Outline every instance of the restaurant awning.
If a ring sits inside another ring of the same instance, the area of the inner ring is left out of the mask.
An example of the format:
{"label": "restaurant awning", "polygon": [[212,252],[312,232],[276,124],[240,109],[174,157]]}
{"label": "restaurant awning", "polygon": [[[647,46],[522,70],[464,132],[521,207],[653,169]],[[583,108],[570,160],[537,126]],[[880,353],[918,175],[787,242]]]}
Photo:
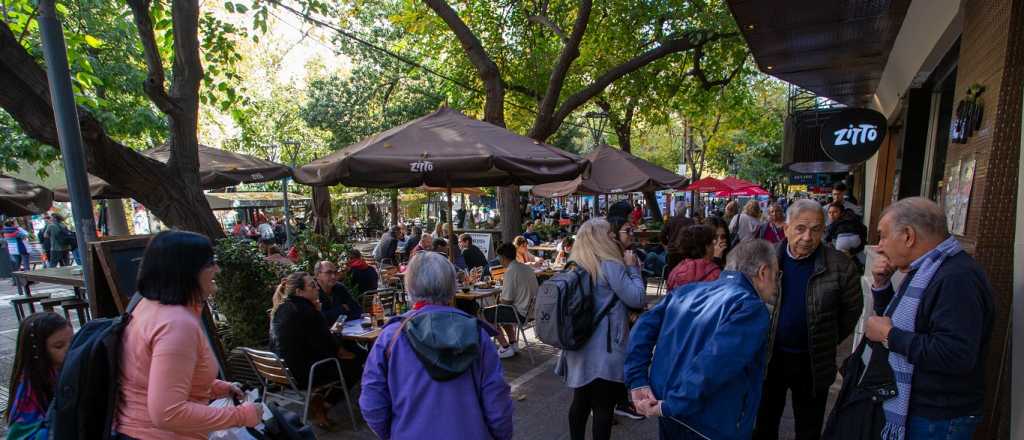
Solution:
{"label": "restaurant awning", "polygon": [[[206,198],[212,210],[224,210],[248,208],[260,208],[283,207],[283,194],[280,192],[227,192],[223,193],[207,193]],[[294,193],[288,193],[289,203],[293,205],[305,205],[309,203],[311,199],[310,197]]]}
{"label": "restaurant awning", "polygon": [[444,107],[430,114],[374,135],[296,169],[296,180],[303,184],[328,186],[338,184],[355,187],[400,188],[427,186],[451,188],[543,183],[573,179],[584,171],[588,162],[576,155],[514,133],[502,127],[470,118],[455,110]]}
{"label": "restaurant awning", "polygon": [[653,191],[680,187],[686,182],[686,178],[622,150],[606,145],[601,145],[584,157],[590,161],[590,174],[567,181],[536,185],[531,191],[534,195],[542,197],[559,197],[575,194],[610,194],[643,191]]}
{"label": "restaurant awning", "polygon": [[26,181],[12,177],[0,176],[0,214],[10,217],[26,216],[45,212],[52,206],[53,194],[50,190]]}
{"label": "restaurant awning", "polygon": [[[292,175],[289,167],[253,156],[200,145],[198,149],[200,182],[202,189],[217,189],[244,183],[255,183],[277,180]],[[109,199],[130,198],[129,192],[121,188],[117,188],[98,177],[89,175],[89,191],[92,199]],[[169,146],[165,145],[141,152],[145,155],[165,163],[169,160],[170,152]],[[54,188],[54,196],[56,201],[68,201],[67,187]]]}
{"label": "restaurant awning", "polygon": [[788,0],[765,1],[761,0],[727,0],[730,9],[761,71],[811,91],[817,94],[854,107],[863,107],[871,101],[908,8],[911,0],[843,1]]}

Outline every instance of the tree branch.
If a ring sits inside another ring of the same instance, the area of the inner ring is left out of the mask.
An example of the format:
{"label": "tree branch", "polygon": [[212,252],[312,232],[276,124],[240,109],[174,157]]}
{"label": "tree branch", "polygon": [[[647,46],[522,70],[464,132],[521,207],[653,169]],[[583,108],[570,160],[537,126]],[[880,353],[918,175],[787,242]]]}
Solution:
{"label": "tree branch", "polygon": [[162,60],[155,39],[152,20],[149,12],[150,0],[128,0],[127,2],[132,11],[136,27],[142,44],[144,56],[147,67],[147,77],[142,87],[147,95],[162,112],[168,115],[179,113],[181,109],[167,94],[164,83],[166,78]]}
{"label": "tree branch", "polygon": [[531,22],[548,28],[559,37],[564,45],[569,44],[569,38],[561,28],[560,28],[552,21],[548,17],[541,15],[531,15],[526,19]]}
{"label": "tree branch", "polygon": [[539,102],[543,98],[540,93],[524,85],[518,84],[512,84],[505,82],[504,86],[507,90],[512,91],[531,98]]}
{"label": "tree branch", "polygon": [[705,38],[699,38],[695,36],[685,36],[666,41],[662,45],[644,52],[606,71],[589,85],[567,98],[553,115],[546,126],[534,128],[530,137],[539,140],[543,140],[550,136],[568,115],[600,93],[613,82],[651,63],[671,54],[683,52],[714,41],[736,35],[734,32],[727,34],[714,34]]}
{"label": "tree branch", "polygon": [[504,97],[505,91],[498,67],[489,55],[478,38],[445,0],[423,0],[444,21],[455,34],[473,66],[477,71],[478,76],[485,86],[486,97],[485,102],[484,121],[504,127]]}
{"label": "tree branch", "polygon": [[[579,47],[587,28],[592,8],[592,0],[580,0],[579,7],[571,35],[565,43],[554,68],[551,73],[544,96],[540,103],[534,123],[528,136],[539,141],[546,139],[552,133],[545,133],[545,125],[550,125],[553,112],[558,104],[567,74],[572,64],[580,55]],[[543,138],[537,137],[544,134]]]}
{"label": "tree branch", "polygon": [[694,49],[694,60],[693,58],[694,67],[688,73],[696,77],[705,90],[720,86],[724,86],[730,83],[741,70],[746,61],[747,53],[745,53],[740,62],[725,78],[713,81],[709,81],[702,67],[702,63],[704,55],[704,45],[700,45]]}

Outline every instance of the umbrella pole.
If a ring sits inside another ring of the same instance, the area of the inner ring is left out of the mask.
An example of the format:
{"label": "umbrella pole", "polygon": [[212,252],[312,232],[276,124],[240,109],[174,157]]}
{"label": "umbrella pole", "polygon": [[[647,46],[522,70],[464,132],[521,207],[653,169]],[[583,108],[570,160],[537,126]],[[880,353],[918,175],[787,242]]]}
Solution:
{"label": "umbrella pole", "polygon": [[448,238],[448,250],[450,260],[454,265],[455,259],[455,247],[458,243],[454,243],[452,239],[454,234],[453,219],[453,201],[451,184],[449,183],[447,187],[448,209]]}

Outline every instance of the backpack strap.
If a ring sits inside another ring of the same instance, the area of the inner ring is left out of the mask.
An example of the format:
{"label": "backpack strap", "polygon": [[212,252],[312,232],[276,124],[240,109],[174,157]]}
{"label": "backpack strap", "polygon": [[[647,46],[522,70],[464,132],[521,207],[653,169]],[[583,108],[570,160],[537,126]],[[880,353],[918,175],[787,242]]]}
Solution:
{"label": "backpack strap", "polygon": [[136,292],[132,297],[127,305],[124,314],[131,314],[134,309],[137,305],[143,298],[143,297],[140,293]]}

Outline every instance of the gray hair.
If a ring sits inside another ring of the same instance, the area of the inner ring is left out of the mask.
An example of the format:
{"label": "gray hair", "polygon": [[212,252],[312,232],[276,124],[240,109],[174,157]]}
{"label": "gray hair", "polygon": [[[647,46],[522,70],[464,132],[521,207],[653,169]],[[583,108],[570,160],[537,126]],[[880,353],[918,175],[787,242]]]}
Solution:
{"label": "gray hair", "polygon": [[820,204],[810,199],[797,199],[790,205],[786,212],[786,223],[794,221],[797,216],[804,212],[813,211],[822,216],[824,220],[824,211]]}
{"label": "gray hair", "polygon": [[456,284],[456,274],[454,266],[449,262],[448,258],[436,252],[422,251],[413,257],[407,268],[405,276],[405,285],[413,302],[424,301],[431,304],[448,305],[455,294]]}
{"label": "gray hair", "polygon": [[777,258],[774,246],[765,240],[759,239],[754,239],[742,242],[734,248],[730,250],[727,256],[726,270],[737,271],[746,275],[750,278],[756,277],[759,270],[763,265],[774,268],[777,263]]}
{"label": "gray hair", "polygon": [[949,236],[945,214],[940,206],[932,200],[922,197],[911,197],[900,200],[886,208],[882,214],[882,218],[889,216],[891,224],[891,232],[907,227],[913,228],[919,234],[933,238],[944,239]]}
{"label": "gray hair", "polygon": [[315,276],[319,274],[324,266],[328,264],[334,266],[334,263],[330,261],[324,260],[316,262],[313,269],[313,274],[311,275]]}

